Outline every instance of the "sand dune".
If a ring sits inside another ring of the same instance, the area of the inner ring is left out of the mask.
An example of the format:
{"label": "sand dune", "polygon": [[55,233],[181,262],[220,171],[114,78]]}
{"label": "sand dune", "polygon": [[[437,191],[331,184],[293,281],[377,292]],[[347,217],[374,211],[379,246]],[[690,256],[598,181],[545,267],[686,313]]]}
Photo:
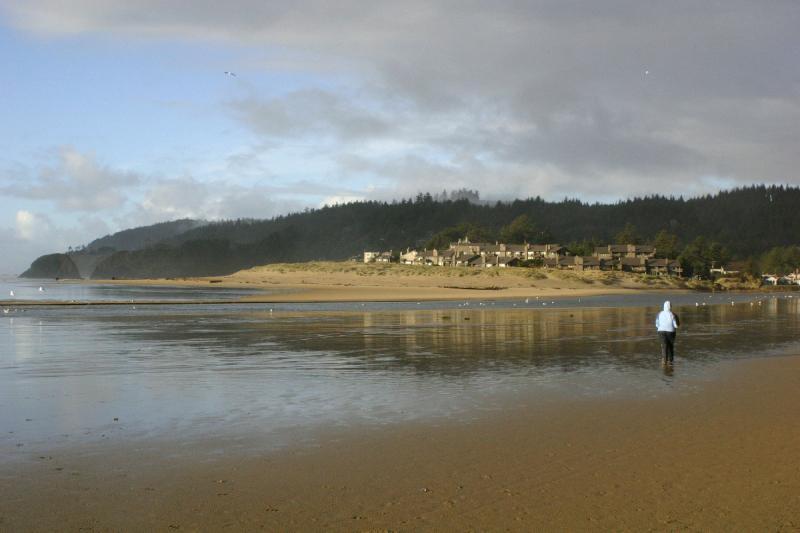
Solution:
{"label": "sand dune", "polygon": [[688,288],[683,281],[667,278],[662,279],[621,272],[576,272],[523,268],[489,269],[406,266],[393,264],[370,264],[343,262],[313,262],[303,263],[266,265],[224,276],[199,278],[186,278],[151,280],[117,280],[113,283],[208,286],[280,290],[275,294],[262,294],[247,298],[251,301],[275,302],[334,301],[379,301],[446,300],[498,298],[521,298],[539,296],[580,296],[663,289],[678,290]]}

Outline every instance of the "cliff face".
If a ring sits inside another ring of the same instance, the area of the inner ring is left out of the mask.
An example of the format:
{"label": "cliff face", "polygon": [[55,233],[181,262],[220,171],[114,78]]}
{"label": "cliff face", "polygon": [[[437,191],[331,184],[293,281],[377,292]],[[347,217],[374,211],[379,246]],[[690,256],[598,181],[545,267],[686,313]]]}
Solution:
{"label": "cliff face", "polygon": [[38,258],[32,263],[30,268],[20,275],[21,278],[50,278],[77,279],[81,278],[79,271],[73,260],[66,254],[57,253],[42,256]]}

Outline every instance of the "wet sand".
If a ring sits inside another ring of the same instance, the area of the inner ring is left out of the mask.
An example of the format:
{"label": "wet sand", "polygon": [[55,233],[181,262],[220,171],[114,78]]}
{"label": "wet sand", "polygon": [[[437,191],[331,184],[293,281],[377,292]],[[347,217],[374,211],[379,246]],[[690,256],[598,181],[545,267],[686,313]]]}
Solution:
{"label": "wet sand", "polygon": [[[332,530],[336,531],[503,530],[800,530],[800,401],[800,356],[720,362],[718,379],[654,397],[601,396],[533,404],[522,399],[516,407],[471,422],[451,421],[328,431],[317,436],[316,444],[302,444],[285,451],[262,452],[258,441],[179,440],[133,445],[117,442],[32,456],[28,462],[1,465],[0,472],[0,531],[92,530],[97,531],[241,531]],[[680,363],[671,379],[680,379]]]}

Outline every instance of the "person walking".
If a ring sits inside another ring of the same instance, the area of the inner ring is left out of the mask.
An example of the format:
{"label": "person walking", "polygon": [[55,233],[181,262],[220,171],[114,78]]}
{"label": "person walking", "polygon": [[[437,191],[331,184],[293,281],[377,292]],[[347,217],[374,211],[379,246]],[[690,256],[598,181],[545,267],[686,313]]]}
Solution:
{"label": "person walking", "polygon": [[667,365],[672,365],[674,358],[674,344],[678,323],[676,315],[672,313],[670,301],[665,301],[662,311],[657,315],[655,323],[660,339],[662,355],[662,364]]}

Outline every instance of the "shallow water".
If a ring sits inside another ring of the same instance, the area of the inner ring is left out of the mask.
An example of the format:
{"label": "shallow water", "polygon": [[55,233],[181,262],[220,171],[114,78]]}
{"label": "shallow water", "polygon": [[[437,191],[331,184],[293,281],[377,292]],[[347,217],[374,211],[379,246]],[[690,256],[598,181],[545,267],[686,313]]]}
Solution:
{"label": "shallow water", "polygon": [[105,302],[118,301],[122,302],[161,301],[231,300],[253,295],[255,291],[246,289],[238,289],[218,287],[148,286],[136,286],[68,281],[70,280],[58,281],[47,279],[0,278],[0,301],[4,301],[9,306],[27,301],[92,302]]}
{"label": "shallow water", "polygon": [[800,326],[797,297],[752,295],[728,295],[703,298],[726,302],[702,306],[697,295],[672,295],[682,322],[674,373],[666,375],[659,367],[659,348],[653,324],[657,307],[642,307],[644,301],[659,305],[664,295],[557,300],[508,302],[369,304],[281,304],[14,308],[0,318],[0,457],[10,458],[39,450],[105,440],[249,434],[262,434],[265,447],[288,445],[297,430],[365,424],[391,424],[411,420],[468,419],[503,409],[510,404],[531,406],[569,396],[620,395],[654,395],[679,392],[700,380],[712,379],[716,362],[785,352],[796,347]]}

